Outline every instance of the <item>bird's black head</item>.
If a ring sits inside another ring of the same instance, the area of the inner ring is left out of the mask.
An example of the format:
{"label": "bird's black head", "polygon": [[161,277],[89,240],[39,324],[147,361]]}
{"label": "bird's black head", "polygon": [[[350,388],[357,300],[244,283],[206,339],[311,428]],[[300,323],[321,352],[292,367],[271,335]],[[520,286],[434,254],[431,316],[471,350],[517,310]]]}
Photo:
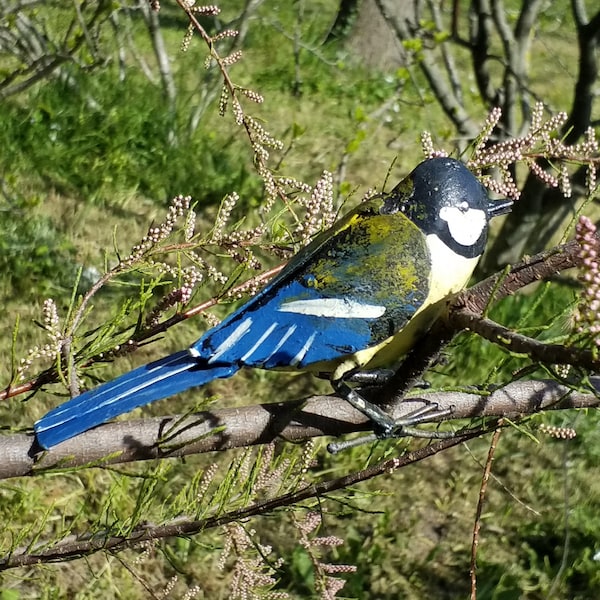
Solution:
{"label": "bird's black head", "polygon": [[459,161],[445,157],[436,157],[424,161],[415,168],[412,173],[395,187],[385,201],[382,212],[392,213],[401,211],[419,227],[426,235],[435,234],[454,252],[468,258],[480,256],[483,252],[487,238],[489,221],[492,217],[508,212],[513,202],[509,200],[491,202],[484,187],[474,175]]}

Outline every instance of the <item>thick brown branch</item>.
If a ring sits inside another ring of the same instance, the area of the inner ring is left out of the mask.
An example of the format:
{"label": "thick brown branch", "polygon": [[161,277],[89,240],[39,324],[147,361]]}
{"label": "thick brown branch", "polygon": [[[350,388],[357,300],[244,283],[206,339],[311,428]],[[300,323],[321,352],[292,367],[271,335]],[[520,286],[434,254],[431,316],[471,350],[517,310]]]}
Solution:
{"label": "thick brown branch", "polygon": [[[345,401],[333,396],[315,396],[304,401],[291,401],[201,412],[193,415],[131,420],[103,425],[59,445],[45,453],[35,449],[33,434],[13,434],[0,437],[0,479],[33,475],[52,469],[108,465],[140,460],[170,458],[266,443],[281,439],[296,442],[323,435],[336,436],[370,428],[370,422]],[[402,401],[392,399],[387,408],[396,419],[427,405],[435,404],[441,410],[449,409],[455,419],[464,418],[502,416],[510,418],[548,409],[585,408],[598,405],[599,401],[595,395],[572,391],[555,381],[515,382],[490,394],[447,392],[430,392]],[[600,378],[592,378],[592,384],[600,391]]]}
{"label": "thick brown branch", "polygon": [[[172,523],[154,527],[140,527],[127,537],[98,534],[92,537],[78,538],[74,536],[51,547],[36,551],[29,548],[14,552],[0,561],[0,570],[40,563],[74,559],[102,550],[115,552],[144,542],[176,536],[190,535],[234,521],[267,512],[326,494],[392,471],[425,458],[482,434],[482,429],[462,432],[456,437],[428,445],[401,457],[384,461],[362,471],[308,486],[299,490],[222,515],[201,520],[182,519]],[[452,408],[455,416],[489,416],[500,413],[512,419],[538,410],[598,406],[600,401],[596,395],[573,391],[553,381],[532,381],[511,384],[487,396],[462,393],[428,393],[421,399],[413,399],[397,404],[395,416],[414,410],[422,402],[436,402],[440,408]],[[74,445],[86,437],[88,446],[105,439],[111,428],[122,428],[129,426],[129,441],[133,439],[132,422],[101,427],[63,445],[45,456],[42,462],[47,466],[61,454],[75,450]],[[301,412],[312,416],[325,413],[329,410],[341,410],[346,403],[334,407],[329,402],[340,403],[339,399],[318,397],[309,399]],[[171,436],[172,447],[176,449],[176,442],[185,443],[184,437],[194,436],[193,428],[203,426],[189,417],[178,423],[178,433]],[[194,442],[199,447],[206,443],[213,450],[232,444],[235,436],[230,431],[229,441],[223,444],[225,433],[211,434]],[[266,409],[265,405],[228,411],[231,420],[237,412],[238,427],[242,428],[247,410]],[[167,454],[171,456],[187,454],[193,448],[192,443]],[[214,411],[212,418],[226,426],[224,411]],[[119,457],[114,456],[97,464],[107,464],[121,461]],[[302,425],[297,422],[289,427],[296,429],[296,435],[302,435]],[[164,424],[169,419],[153,419],[154,426]],[[592,383],[600,391],[600,378],[595,378]],[[134,422],[141,434],[143,422]],[[363,416],[354,412],[354,420],[361,420]],[[297,404],[290,409],[298,416]],[[74,459],[65,457],[72,465]],[[165,456],[166,449],[159,451]]]}
{"label": "thick brown branch", "polygon": [[[465,306],[474,313],[483,313],[491,303],[512,294],[530,284],[553,277],[564,270],[578,266],[580,262],[578,255],[580,249],[577,242],[573,241],[566,244],[525,259],[510,268],[508,272],[493,275],[458,295],[452,306],[457,307]],[[600,237],[596,236],[596,243],[600,245]]]}

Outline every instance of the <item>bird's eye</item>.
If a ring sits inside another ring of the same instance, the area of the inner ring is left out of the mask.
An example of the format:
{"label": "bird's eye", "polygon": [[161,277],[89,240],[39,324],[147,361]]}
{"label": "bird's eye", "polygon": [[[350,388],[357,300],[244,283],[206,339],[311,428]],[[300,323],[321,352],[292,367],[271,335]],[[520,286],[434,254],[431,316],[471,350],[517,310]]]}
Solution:
{"label": "bird's eye", "polygon": [[458,208],[462,213],[466,213],[469,209],[469,205],[467,201],[464,201],[458,204]]}

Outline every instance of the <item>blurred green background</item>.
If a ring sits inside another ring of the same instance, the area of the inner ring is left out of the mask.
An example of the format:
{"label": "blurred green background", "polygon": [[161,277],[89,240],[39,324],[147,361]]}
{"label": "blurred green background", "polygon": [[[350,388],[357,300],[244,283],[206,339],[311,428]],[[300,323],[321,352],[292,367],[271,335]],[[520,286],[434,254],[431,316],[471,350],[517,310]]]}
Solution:
{"label": "blurred green background", "polygon": [[[143,3],[0,3],[5,37],[0,58],[0,268],[2,381],[11,381],[13,351],[17,360],[47,339],[39,324],[43,299],[53,297],[63,318],[74,294],[85,292],[99,275],[164,216],[169,199],[180,193],[193,196],[200,230],[209,230],[223,197],[236,191],[241,198],[235,214],[247,228],[259,222],[263,191],[247,137],[229,114],[218,116],[221,81],[216,69],[205,69],[207,47],[195,36],[185,54],[179,51],[187,25],[183,10],[165,0],[160,13],[160,35],[170,61],[168,77],[157,68],[157,25]],[[336,208],[357,203],[369,188],[390,188],[422,158],[420,133],[430,130],[437,145],[450,151],[466,142],[446,114],[418,63],[448,40],[451,23],[444,12],[444,34],[430,16],[418,22],[430,35],[394,47],[387,32],[369,13],[375,3],[281,2],[223,2],[221,15],[200,20],[211,34],[231,26],[240,29],[239,42],[243,58],[229,69],[235,83],[263,94],[264,105],[243,104],[286,148],[269,163],[275,173],[314,184],[325,168],[334,174]],[[253,540],[274,547],[268,561],[257,545],[246,552],[273,568],[274,590],[296,598],[315,598],[313,565],[293,523],[309,508],[323,513],[319,535],[338,535],[345,544],[325,552],[323,561],[356,566],[338,598],[463,598],[469,595],[469,565],[473,520],[489,439],[482,438],[401,471],[305,505],[244,523]],[[596,481],[600,440],[595,413],[540,415],[524,424],[530,435],[509,427],[500,440],[483,515],[477,570],[479,599],[596,598],[600,593],[597,553],[600,549],[600,489]],[[1,555],[30,543],[57,541],[72,533],[115,531],[217,509],[219,494],[201,500],[194,495],[204,468],[219,463],[217,481],[229,480],[225,509],[243,504],[244,481],[228,475],[243,451],[151,464],[82,469],[0,482]],[[227,534],[219,528],[188,539],[172,539],[148,549],[98,554],[71,562],[16,569],[0,573],[0,600],[35,598],[161,598],[175,576],[171,597],[232,598],[233,563],[216,568]],[[519,101],[541,99],[551,112],[570,110],[579,57],[570,2],[547,2],[528,34],[526,90]],[[493,307],[491,317],[526,334],[549,338],[566,334],[576,292],[573,281],[562,280],[528,290]],[[505,382],[528,363],[472,336],[461,335],[427,379],[439,388]],[[256,372],[213,384],[205,394],[220,405],[289,399],[329,388],[307,376]],[[329,456],[319,440],[306,477],[311,481],[357,470],[402,448],[406,442],[390,442]],[[27,400],[17,397],[0,404],[0,422],[6,431],[25,429],[66,395],[65,385],[55,385]],[[164,339],[95,373],[102,380],[195,340],[207,325],[197,318],[176,327]],[[450,47],[460,79],[463,106],[474,123],[482,124],[491,105],[480,95],[468,50],[459,44]],[[86,325],[90,330],[116,315],[142,276],[99,293]],[[539,423],[577,427],[577,438],[565,443],[537,433]],[[190,395],[140,410],[136,414],[165,414],[189,409]],[[499,7],[510,28],[517,28],[521,3],[507,2]],[[553,231],[553,242],[572,231],[572,205]],[[281,444],[278,461],[298,462],[302,448]],[[461,33],[468,30],[469,7],[455,3]],[[503,66],[500,57],[490,70],[502,88]],[[236,268],[221,255],[214,264],[228,273]],[[516,116],[516,135],[526,123],[526,110]],[[213,286],[198,291],[196,301],[212,297]],[[338,23],[344,4],[352,9],[347,23]],[[267,586],[247,597],[268,597]],[[594,104],[589,123],[597,122],[599,111]],[[32,375],[50,365],[41,360]],[[502,53],[501,39],[491,45]]]}

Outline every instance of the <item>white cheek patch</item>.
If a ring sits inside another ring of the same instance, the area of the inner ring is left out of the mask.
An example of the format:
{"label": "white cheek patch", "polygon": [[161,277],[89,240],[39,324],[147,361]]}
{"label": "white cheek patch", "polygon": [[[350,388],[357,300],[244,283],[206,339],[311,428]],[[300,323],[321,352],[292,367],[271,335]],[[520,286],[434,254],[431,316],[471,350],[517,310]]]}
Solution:
{"label": "white cheek patch", "polygon": [[463,212],[459,208],[452,206],[445,206],[440,209],[439,217],[447,223],[452,238],[459,244],[466,246],[471,246],[479,239],[487,224],[487,214],[482,210],[469,208],[468,210]]}

